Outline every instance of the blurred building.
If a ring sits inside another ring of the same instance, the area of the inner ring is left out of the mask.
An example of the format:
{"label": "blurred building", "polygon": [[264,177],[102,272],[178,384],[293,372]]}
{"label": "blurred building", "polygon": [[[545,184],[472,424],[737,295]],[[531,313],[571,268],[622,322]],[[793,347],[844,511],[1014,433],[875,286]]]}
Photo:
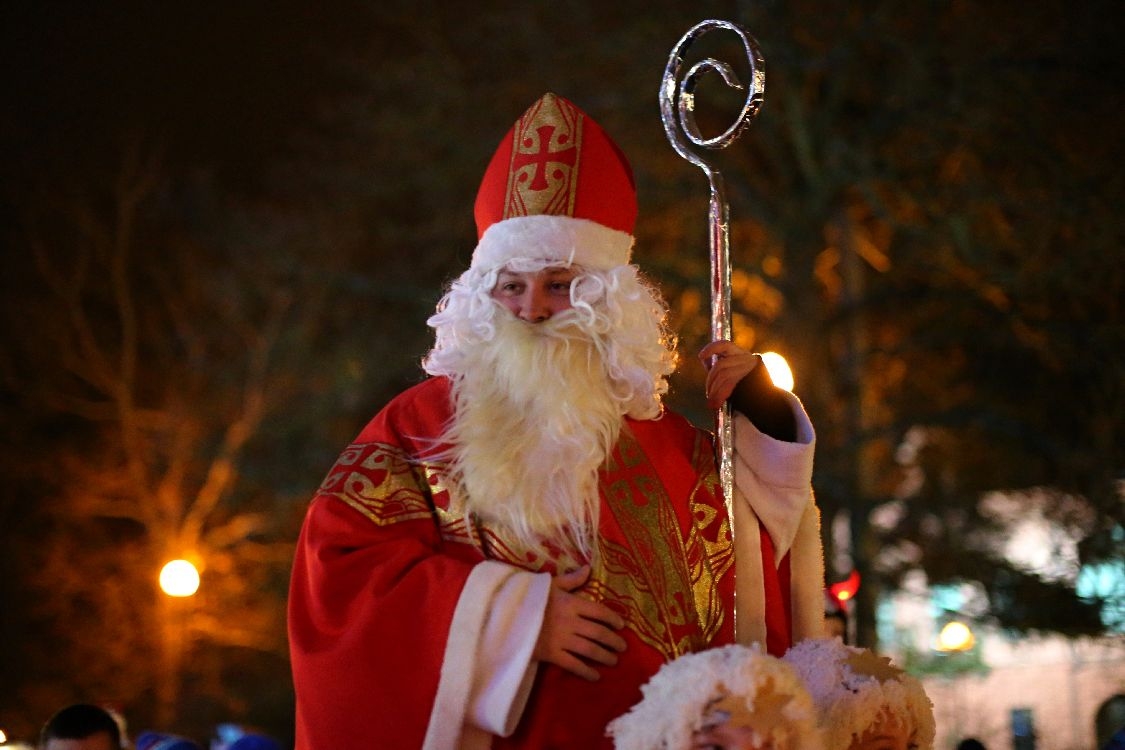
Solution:
{"label": "blurred building", "polygon": [[[922,678],[935,709],[938,748],[953,748],[962,738],[975,737],[991,750],[1097,750],[1106,739],[1106,722],[1117,722],[1117,708],[1125,699],[1125,635],[1119,633],[1100,638],[1070,639],[1054,635],[1015,637],[988,625],[980,596],[971,586],[929,589],[920,575],[881,603],[878,614],[879,649]],[[966,623],[973,631],[973,642],[959,648],[939,648],[938,637],[942,627],[953,619]]]}

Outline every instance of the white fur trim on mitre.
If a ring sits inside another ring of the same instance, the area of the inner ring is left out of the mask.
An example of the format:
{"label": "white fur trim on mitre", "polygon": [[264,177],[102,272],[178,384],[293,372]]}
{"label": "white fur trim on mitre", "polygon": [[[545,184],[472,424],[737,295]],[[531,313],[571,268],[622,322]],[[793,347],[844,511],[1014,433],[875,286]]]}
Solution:
{"label": "white fur trim on mitre", "polygon": [[555,260],[567,265],[578,265],[595,270],[608,270],[629,263],[634,238],[628,233],[610,228],[586,219],[551,215],[534,215],[509,219],[492,224],[483,234],[474,252],[471,264],[473,270],[484,271],[501,267],[516,258],[539,260]]}

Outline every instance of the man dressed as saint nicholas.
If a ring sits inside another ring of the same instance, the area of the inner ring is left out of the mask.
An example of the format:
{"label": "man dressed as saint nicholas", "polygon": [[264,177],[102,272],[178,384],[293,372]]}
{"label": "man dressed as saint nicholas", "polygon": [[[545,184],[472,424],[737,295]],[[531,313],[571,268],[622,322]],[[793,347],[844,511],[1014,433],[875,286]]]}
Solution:
{"label": "man dressed as saint nicholas", "polygon": [[713,437],[662,405],[677,358],[663,298],[631,261],[637,205],[632,172],[621,150],[595,121],[563,97],[547,94],[534,103],[506,134],[485,172],[475,205],[478,239],[469,268],[451,283],[430,322],[436,343],[421,363],[428,377],[391,400],[340,455],[309,507],[296,552],[289,603],[289,635],[297,697],[297,750],[420,748],[612,748],[605,726],[640,700],[640,687],[676,656],[734,642],[737,558],[738,638],[780,656],[793,642],[822,633],[823,564],[811,480],[814,431],[797,398],[773,386],[758,357],[724,340],[703,348],[708,405],[732,404],[735,434],[735,546],[716,468]]}

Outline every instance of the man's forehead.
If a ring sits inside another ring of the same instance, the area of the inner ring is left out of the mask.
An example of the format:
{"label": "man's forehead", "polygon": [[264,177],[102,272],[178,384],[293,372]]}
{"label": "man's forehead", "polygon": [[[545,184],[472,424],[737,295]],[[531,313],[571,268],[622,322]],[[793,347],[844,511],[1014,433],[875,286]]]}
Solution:
{"label": "man's forehead", "polygon": [[552,265],[541,268],[529,269],[510,268],[506,266],[500,269],[499,275],[513,275],[517,276],[541,274],[553,277],[560,276],[572,276],[577,274],[578,270],[576,267],[567,265]]}

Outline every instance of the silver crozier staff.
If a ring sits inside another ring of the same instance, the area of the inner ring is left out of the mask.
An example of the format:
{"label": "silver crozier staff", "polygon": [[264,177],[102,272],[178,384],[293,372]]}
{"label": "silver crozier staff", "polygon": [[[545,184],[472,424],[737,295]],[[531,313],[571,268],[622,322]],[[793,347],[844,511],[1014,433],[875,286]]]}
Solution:
{"label": "silver crozier staff", "polygon": [[[763,101],[765,80],[764,63],[756,41],[738,24],[721,20],[706,20],[691,28],[672,50],[662,80],[659,97],[662,121],[669,141],[679,155],[704,171],[710,184],[709,228],[711,267],[711,340],[731,340],[730,268],[729,263],[729,211],[722,174],[692,150],[691,146],[713,150],[725,148],[737,139],[759,111]],[[713,70],[719,73],[728,86],[746,91],[745,102],[736,120],[726,131],[712,138],[703,138],[696,124],[694,113],[696,84],[703,75]],[[717,28],[733,32],[740,38],[750,66],[751,78],[749,85],[743,86],[730,66],[713,58],[706,58],[695,63],[681,79],[684,53],[697,38]],[[731,525],[732,543],[734,538],[733,428],[729,404],[723,403],[716,415],[716,434],[718,443],[719,475]]]}

